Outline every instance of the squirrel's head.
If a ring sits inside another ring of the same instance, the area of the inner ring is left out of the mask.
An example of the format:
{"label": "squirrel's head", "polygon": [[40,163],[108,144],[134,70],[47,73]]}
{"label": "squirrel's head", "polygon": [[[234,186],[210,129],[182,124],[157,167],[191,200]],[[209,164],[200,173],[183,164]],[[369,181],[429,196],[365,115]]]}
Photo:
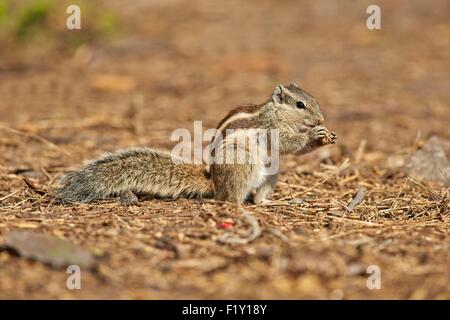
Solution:
{"label": "squirrel's head", "polygon": [[282,112],[284,118],[290,122],[292,121],[299,130],[303,131],[307,130],[324,122],[324,117],[321,111],[318,103],[314,97],[299,87],[295,84],[292,83],[286,86],[282,85],[278,85],[275,89],[272,95],[272,100],[277,111]]}

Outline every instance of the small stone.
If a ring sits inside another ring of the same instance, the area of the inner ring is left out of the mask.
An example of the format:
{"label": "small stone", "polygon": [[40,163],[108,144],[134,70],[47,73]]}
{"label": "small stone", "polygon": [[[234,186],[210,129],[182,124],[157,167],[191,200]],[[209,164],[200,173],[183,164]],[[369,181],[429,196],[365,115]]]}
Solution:
{"label": "small stone", "polygon": [[304,200],[302,199],[296,198],[291,200],[290,199],[289,204],[303,204],[304,202]]}
{"label": "small stone", "polygon": [[366,273],[366,269],[362,264],[358,263],[352,263],[347,266],[347,275],[350,276],[358,276],[362,275]]}
{"label": "small stone", "polygon": [[450,184],[450,163],[445,152],[445,147],[446,141],[434,136],[427,141],[423,147],[415,152],[408,160],[405,166],[407,173],[417,180],[425,180],[439,182],[446,184]]}

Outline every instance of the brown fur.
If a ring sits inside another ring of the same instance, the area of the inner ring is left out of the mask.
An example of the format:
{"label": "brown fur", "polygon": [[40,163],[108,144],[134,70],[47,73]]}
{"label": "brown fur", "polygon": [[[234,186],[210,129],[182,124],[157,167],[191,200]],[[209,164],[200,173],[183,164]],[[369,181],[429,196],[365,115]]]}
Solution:
{"label": "brown fur", "polygon": [[[270,99],[261,105],[245,105],[232,110],[218,125],[225,138],[212,141],[219,153],[213,155],[219,158],[224,156],[224,149],[231,148],[235,150],[237,159],[242,160],[242,164],[236,163],[224,164],[212,162],[210,169],[212,180],[208,179],[204,166],[185,163],[180,159],[173,159],[170,153],[147,148],[130,149],[112,153],[90,163],[65,177],[60,188],[56,194],[56,198],[63,203],[78,202],[88,202],[98,199],[106,199],[118,195],[124,203],[134,203],[136,199],[135,194],[148,194],[171,198],[186,197],[214,197],[218,200],[240,203],[249,197],[252,190],[255,190],[254,203],[260,203],[272,191],[277,181],[278,173],[266,174],[265,165],[258,155],[252,154],[248,147],[240,147],[226,133],[226,129],[247,129],[278,129],[280,133],[279,138],[280,153],[302,154],[310,151],[326,143],[323,137],[332,137],[330,143],[334,142],[336,136],[320,125],[324,120],[318,104],[312,96],[294,84],[286,86],[277,86]],[[298,108],[296,103],[301,100],[305,103],[306,108]]]}
{"label": "brown fur", "polygon": [[150,194],[158,196],[176,198],[181,197],[211,197],[213,192],[211,181],[206,176],[203,166],[183,163],[179,158],[176,164],[172,159],[170,153],[147,148],[135,148],[109,154],[88,164],[80,170],[67,175],[63,181],[62,186],[57,193],[57,199],[64,203],[71,202],[88,202],[98,199],[107,199],[114,196],[121,196],[130,191],[136,194]]}
{"label": "brown fur", "polygon": [[246,105],[242,105],[237,107],[229,112],[219,123],[217,127],[218,128],[220,128],[224,122],[225,122],[233,116],[239,113],[253,113],[259,110],[260,109],[260,105],[252,104],[248,104]]}
{"label": "brown fur", "polygon": [[[262,161],[255,161],[242,164],[225,164],[225,151],[220,151],[222,147],[236,148],[233,143],[232,137],[228,138],[227,129],[278,129],[280,133],[279,138],[280,154],[301,154],[309,152],[322,145],[323,136],[330,136],[329,130],[319,126],[324,120],[323,115],[316,100],[310,94],[293,84],[286,86],[278,86],[269,100],[265,104],[241,107],[229,113],[219,125],[223,140],[213,141],[213,156],[224,163],[212,162],[210,170],[214,186],[215,198],[219,200],[240,203],[248,199],[254,189],[253,201],[258,204],[273,190],[277,182],[278,174],[267,175]],[[245,147],[237,148],[236,158],[255,160]],[[236,116],[240,113],[254,113],[254,116],[241,119]],[[301,100],[304,104],[306,109],[299,109],[296,103]],[[222,125],[234,117],[237,120],[229,122],[226,126]],[[271,139],[268,139],[268,147],[270,148]]]}

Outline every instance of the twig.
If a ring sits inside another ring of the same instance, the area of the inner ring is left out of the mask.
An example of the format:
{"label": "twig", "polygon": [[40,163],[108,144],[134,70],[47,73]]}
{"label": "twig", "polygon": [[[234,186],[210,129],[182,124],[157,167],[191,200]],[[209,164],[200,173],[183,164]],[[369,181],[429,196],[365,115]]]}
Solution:
{"label": "twig", "polygon": [[356,196],[355,196],[347,207],[349,212],[353,212],[353,211],[357,205],[363,201],[366,190],[363,186],[358,187],[358,188]]}
{"label": "twig", "polygon": [[397,202],[397,201],[399,198],[401,194],[404,190],[408,182],[407,180],[406,180],[403,185],[399,192],[398,193],[391,206],[389,209],[390,210],[391,210],[395,209]]}
{"label": "twig", "polygon": [[237,237],[230,233],[226,233],[221,236],[217,239],[218,242],[226,244],[240,244],[245,245],[251,242],[260,236],[262,232],[257,219],[249,212],[244,209],[240,207],[237,209],[243,213],[242,216],[249,224],[251,227],[251,234],[247,238],[243,238]]}
{"label": "twig", "polygon": [[279,230],[274,228],[270,228],[266,230],[280,239],[285,242],[288,242],[289,240],[290,239]]}
{"label": "twig", "polygon": [[61,148],[55,144],[48,140],[38,135],[21,131],[16,129],[10,128],[11,127],[0,126],[0,129],[22,136],[23,136],[35,139],[47,145],[56,149],[62,153],[70,157],[72,156],[69,152]]}
{"label": "twig", "polygon": [[29,199],[25,199],[23,200],[18,202],[12,205],[8,206],[4,206],[0,207],[0,210],[5,211],[12,209],[21,205],[29,201]]}
{"label": "twig", "polygon": [[448,192],[447,191],[444,195],[444,196],[441,202],[441,208],[439,212],[439,214],[441,218],[442,221],[444,215],[447,211],[447,206],[448,200],[447,196]]}
{"label": "twig", "polygon": [[408,175],[407,179],[415,184],[420,187],[424,189],[430,193],[437,198],[437,199],[442,200],[442,197],[435,193],[433,191],[421,184],[410,177]]}
{"label": "twig", "polygon": [[367,141],[364,138],[363,141],[362,139],[358,148],[357,151],[355,158],[355,163],[357,164],[361,161],[364,151],[366,144]]}
{"label": "twig", "polygon": [[174,253],[174,259],[176,259],[180,258],[180,253],[179,249],[177,245],[171,241],[171,239],[164,237],[160,237],[162,238],[157,238],[155,243],[155,247],[159,249],[163,249],[171,251]]}
{"label": "twig", "polygon": [[337,217],[338,216],[328,215],[325,217],[333,219],[343,220],[357,224],[373,227],[383,227],[383,224],[375,223],[367,221],[359,220],[354,219],[343,216]]}
{"label": "twig", "polygon": [[298,196],[308,192],[318,187],[323,184],[327,181],[332,177],[338,174],[343,170],[347,168],[349,164],[349,160],[347,157],[340,166],[334,172],[330,174],[324,179],[315,185],[311,187],[297,193],[296,192],[293,196],[285,197],[277,200],[286,200],[290,198],[294,197],[294,198]]}
{"label": "twig", "polygon": [[48,180],[51,180],[52,179],[50,175],[45,168],[41,165],[40,168],[41,172],[46,176]]}
{"label": "twig", "polygon": [[45,191],[40,189],[34,185],[31,181],[26,178],[23,178],[23,180],[26,184],[29,189],[40,195],[45,195],[48,193]]}
{"label": "twig", "polygon": [[1,198],[0,197],[0,201],[2,201],[16,194],[18,192],[17,190]]}
{"label": "twig", "polygon": [[450,183],[450,180],[447,176],[440,167],[439,169],[438,167],[439,172],[443,178],[448,182],[446,183]]}

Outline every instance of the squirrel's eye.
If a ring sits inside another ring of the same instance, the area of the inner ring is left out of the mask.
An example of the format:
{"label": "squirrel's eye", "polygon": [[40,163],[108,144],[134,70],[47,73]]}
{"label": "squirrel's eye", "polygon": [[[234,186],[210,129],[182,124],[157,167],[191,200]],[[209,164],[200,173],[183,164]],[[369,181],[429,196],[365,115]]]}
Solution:
{"label": "squirrel's eye", "polygon": [[296,103],[296,107],[301,109],[305,109],[306,108],[305,104],[301,101],[297,101]]}

